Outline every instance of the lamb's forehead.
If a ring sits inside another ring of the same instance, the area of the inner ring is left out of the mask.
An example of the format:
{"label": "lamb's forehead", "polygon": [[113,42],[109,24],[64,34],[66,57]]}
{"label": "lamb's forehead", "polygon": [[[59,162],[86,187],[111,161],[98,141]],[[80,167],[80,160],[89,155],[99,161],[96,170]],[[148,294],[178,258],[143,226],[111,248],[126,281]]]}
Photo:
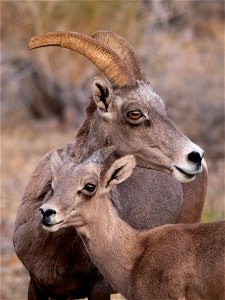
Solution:
{"label": "lamb's forehead", "polygon": [[[61,168],[61,170],[58,175],[53,181],[54,183],[54,187],[57,188],[57,187],[61,189],[63,193],[68,190],[69,191],[74,190],[74,192],[78,189],[80,189],[86,181],[95,181],[95,182],[99,180],[100,171],[97,167],[96,169],[96,164],[94,164],[90,162],[83,162],[85,163],[74,164],[76,163],[64,164]],[[64,187],[63,189],[61,188]]]}
{"label": "lamb's forehead", "polygon": [[[153,107],[157,108],[163,105],[164,106],[165,105],[163,100],[162,99],[152,88],[149,82],[137,81],[137,86],[128,90],[126,90],[126,96],[128,99],[129,100],[137,100],[141,102],[139,103],[144,103],[146,106]],[[122,92],[121,97],[125,96]]]}
{"label": "lamb's forehead", "polygon": [[87,176],[91,177],[90,176],[99,174],[101,169],[100,165],[96,164],[97,163],[90,161],[92,160],[87,160],[87,161],[75,165],[69,170],[69,174],[74,178],[76,178],[78,177],[82,179],[82,178],[86,178]]}

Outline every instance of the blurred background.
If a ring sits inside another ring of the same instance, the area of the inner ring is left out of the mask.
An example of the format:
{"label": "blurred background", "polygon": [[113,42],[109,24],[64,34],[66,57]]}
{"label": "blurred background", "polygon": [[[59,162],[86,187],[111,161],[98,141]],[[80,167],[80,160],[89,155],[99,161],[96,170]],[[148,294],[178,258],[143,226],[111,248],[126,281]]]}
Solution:
{"label": "blurred background", "polygon": [[2,138],[1,149],[2,164],[1,169],[1,300],[11,299],[26,300],[28,275],[14,254],[12,240],[12,236],[16,212],[25,185],[36,164],[45,153],[56,147],[64,145],[74,137],[77,128],[83,120],[83,110],[89,99],[91,79],[99,73],[95,66],[78,54],[68,50],[55,47],[38,49],[31,51],[27,50],[28,41],[33,35],[59,30],[67,30],[80,32],[89,35],[94,31],[100,29],[112,30],[126,37],[134,46],[143,63],[145,70],[154,90],[166,101],[169,115],[177,126],[190,138],[204,149],[209,171],[209,182],[208,193],[202,221],[218,220],[224,218],[224,10],[224,1],[191,1],[142,0],[134,1],[1,1],[1,134]]}

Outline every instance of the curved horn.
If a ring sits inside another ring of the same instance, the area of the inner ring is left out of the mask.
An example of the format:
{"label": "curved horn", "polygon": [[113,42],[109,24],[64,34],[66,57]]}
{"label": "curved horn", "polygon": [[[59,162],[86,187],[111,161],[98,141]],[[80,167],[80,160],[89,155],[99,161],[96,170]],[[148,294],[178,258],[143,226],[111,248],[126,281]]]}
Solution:
{"label": "curved horn", "polygon": [[133,47],[126,39],[119,35],[115,33],[110,31],[99,30],[95,32],[90,36],[92,37],[106,45],[111,49],[116,52],[129,68],[134,76],[136,80],[138,80],[147,81],[145,73],[143,69],[142,64],[135,52],[134,48]]}
{"label": "curved horn", "polygon": [[47,46],[58,46],[70,49],[75,51],[85,56],[100,69],[109,80],[114,88],[119,88],[128,85],[135,85],[136,83],[134,77],[123,61],[121,59],[118,54],[117,54],[102,43],[101,42],[90,37],[79,33],[73,32],[53,32],[48,34],[33,37],[30,41],[29,45],[29,49]]}

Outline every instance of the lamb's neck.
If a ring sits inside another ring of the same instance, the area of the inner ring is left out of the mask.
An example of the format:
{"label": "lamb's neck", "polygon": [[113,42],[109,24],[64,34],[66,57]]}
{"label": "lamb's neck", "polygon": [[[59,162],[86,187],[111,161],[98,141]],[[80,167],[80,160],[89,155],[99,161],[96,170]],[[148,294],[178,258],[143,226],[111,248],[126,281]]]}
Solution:
{"label": "lamb's neck", "polygon": [[124,222],[118,215],[110,200],[108,199],[101,199],[98,203],[95,210],[87,223],[80,233],[82,238],[93,261],[108,282],[117,290],[118,290],[126,297],[128,296],[129,286],[129,279],[136,260],[141,253],[141,235]]}

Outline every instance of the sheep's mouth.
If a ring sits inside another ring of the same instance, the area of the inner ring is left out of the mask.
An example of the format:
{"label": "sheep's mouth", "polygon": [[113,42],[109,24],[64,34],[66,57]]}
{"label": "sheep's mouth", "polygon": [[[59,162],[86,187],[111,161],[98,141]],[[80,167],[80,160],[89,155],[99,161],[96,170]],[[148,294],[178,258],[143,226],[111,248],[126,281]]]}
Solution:
{"label": "sheep's mouth", "polygon": [[182,169],[178,167],[175,165],[174,164],[174,168],[177,170],[186,177],[186,178],[191,180],[192,179],[197,175],[195,174],[190,174],[186,172]]}
{"label": "sheep's mouth", "polygon": [[173,172],[173,176],[179,181],[183,183],[186,183],[191,181],[195,179],[196,175],[199,172],[194,173],[190,173],[183,169],[175,165],[172,166]]}

